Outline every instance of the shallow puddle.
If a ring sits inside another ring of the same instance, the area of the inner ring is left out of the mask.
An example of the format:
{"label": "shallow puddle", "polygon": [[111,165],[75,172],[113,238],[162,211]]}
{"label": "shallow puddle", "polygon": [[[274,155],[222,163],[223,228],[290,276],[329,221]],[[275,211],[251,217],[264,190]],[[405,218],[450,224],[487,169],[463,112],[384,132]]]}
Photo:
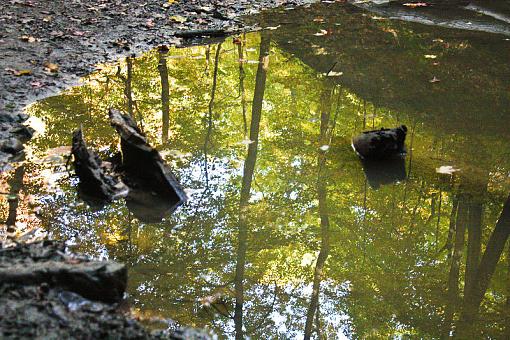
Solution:
{"label": "shallow puddle", "polygon": [[[83,79],[83,85],[36,103],[26,109],[39,133],[28,146],[26,160],[2,176],[1,218],[31,239],[44,229],[53,238],[66,240],[77,251],[126,263],[129,267],[129,298],[135,315],[158,328],[179,324],[209,329],[220,337],[281,338],[361,338],[366,339],[439,338],[454,334],[461,338],[506,338],[510,332],[510,252],[506,241],[510,232],[510,211],[502,210],[510,190],[509,171],[510,43],[501,36],[385,20],[342,5],[320,5],[292,11],[279,11],[259,20],[269,29],[211,45],[149,52],[136,58],[99,66],[97,71]],[[109,106],[131,114],[180,179],[190,200],[168,217],[153,207],[133,207],[120,200],[103,207],[89,207],[76,194],[77,179],[65,168],[72,132],[82,124],[87,142],[106,159],[117,151],[119,140],[108,120]],[[384,166],[363,166],[351,148],[350,138],[364,130],[403,125],[408,126],[406,161]]]}

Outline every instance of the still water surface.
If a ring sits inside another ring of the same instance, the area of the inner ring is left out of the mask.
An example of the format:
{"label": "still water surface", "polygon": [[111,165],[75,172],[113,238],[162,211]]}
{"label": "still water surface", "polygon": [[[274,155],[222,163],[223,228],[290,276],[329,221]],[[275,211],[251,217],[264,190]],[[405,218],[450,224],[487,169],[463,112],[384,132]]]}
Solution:
{"label": "still water surface", "polygon": [[[510,232],[509,181],[510,93],[510,43],[501,36],[385,20],[347,6],[330,4],[289,11],[279,11],[257,20],[270,29],[205,46],[147,52],[141,56],[98,67],[97,71],[83,78],[83,84],[26,108],[39,132],[28,147],[26,160],[2,176],[2,192],[0,216],[9,224],[15,223],[22,232],[40,229],[91,256],[125,262],[129,268],[129,297],[134,314],[154,327],[165,328],[171,322],[209,329],[221,338],[296,338],[427,339],[448,337],[505,339],[510,336],[510,252],[507,240]],[[189,201],[168,217],[149,206],[130,210],[122,200],[98,209],[89,207],[76,194],[77,179],[65,168],[72,132],[82,124],[87,142],[106,159],[118,150],[118,138],[106,117],[109,106],[131,113],[185,186]],[[364,168],[350,147],[350,137],[366,129],[402,125],[408,125],[406,161],[386,167]]]}

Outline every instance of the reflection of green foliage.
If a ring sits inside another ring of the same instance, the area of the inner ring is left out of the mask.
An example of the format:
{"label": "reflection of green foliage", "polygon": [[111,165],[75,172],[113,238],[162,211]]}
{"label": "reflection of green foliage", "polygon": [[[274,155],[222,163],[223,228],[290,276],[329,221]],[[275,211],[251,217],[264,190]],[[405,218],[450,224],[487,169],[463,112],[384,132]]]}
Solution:
{"label": "reflection of green foliage", "polygon": [[[500,179],[507,171],[502,163],[498,169],[493,165],[500,157],[499,150],[486,150],[483,158],[462,157],[478,151],[461,135],[452,137],[438,135],[402,112],[379,108],[318,75],[308,67],[272,46],[260,131],[259,150],[248,216],[249,225],[247,258],[245,319],[247,332],[257,339],[281,332],[290,337],[301,336],[321,236],[317,194],[319,135],[323,92],[330,91],[329,110],[336,115],[336,125],[321,180],[327,181],[331,250],[326,264],[319,305],[324,335],[331,339],[341,329],[358,338],[386,338],[399,335],[420,338],[439,337],[449,266],[445,251],[440,252],[447,239],[453,200],[464,180],[436,174],[434,168],[454,160],[476,176],[491,177],[485,194],[484,243],[497,219],[508,184]],[[224,41],[221,50],[210,140],[207,144],[207,121],[216,46],[171,49],[166,60],[170,87],[170,132],[168,142],[162,144],[159,51],[151,51],[133,60],[132,96],[135,102],[133,114],[151,141],[175,168],[185,187],[194,190],[189,202],[161,224],[145,224],[135,220],[120,201],[98,212],[90,212],[83,204],[77,204],[73,186],[63,180],[58,195],[46,194],[38,181],[29,184],[38,188],[44,207],[42,221],[55,236],[76,240],[79,251],[124,261],[130,265],[130,294],[135,307],[151,315],[169,317],[183,324],[210,328],[228,337],[233,327],[232,320],[201,304],[200,298],[219,294],[232,314],[239,195],[246,145],[240,96],[237,45]],[[82,124],[88,141],[97,148],[116,149],[117,139],[107,121],[107,111],[110,106],[127,111],[125,94],[126,65],[123,60],[116,65],[107,65],[84,79],[84,85],[30,106],[29,112],[46,122],[46,133],[33,140],[34,153],[42,157],[47,149],[69,144],[70,132]],[[410,177],[407,181],[373,190],[368,187],[360,163],[350,149],[349,137],[363,129],[364,112],[367,127],[393,126],[403,122],[414,128],[413,151],[408,157]],[[488,319],[483,330],[499,335],[494,319],[502,302],[492,297],[484,307],[482,315]],[[255,86],[256,64],[244,63],[246,95],[251,103]],[[258,34],[248,34],[244,59],[257,60]],[[505,290],[501,269],[496,276],[491,297],[501,295]],[[46,165],[37,164],[30,171],[36,176]],[[477,183],[461,190],[470,191]]]}

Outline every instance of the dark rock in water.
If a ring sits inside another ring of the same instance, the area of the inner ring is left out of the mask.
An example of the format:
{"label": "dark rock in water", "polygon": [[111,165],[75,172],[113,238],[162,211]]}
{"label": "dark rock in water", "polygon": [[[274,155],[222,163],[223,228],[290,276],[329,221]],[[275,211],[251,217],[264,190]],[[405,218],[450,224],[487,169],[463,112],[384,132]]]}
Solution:
{"label": "dark rock in water", "polygon": [[15,154],[23,150],[24,149],[23,145],[20,140],[19,140],[15,138],[8,138],[8,139],[0,141],[0,150],[6,153],[11,154]]}
{"label": "dark rock in water", "polygon": [[361,160],[365,174],[369,184],[372,188],[377,189],[382,185],[390,184],[405,180],[407,176],[405,165],[405,157],[396,157],[391,159],[381,160],[373,160],[363,159]]}
{"label": "dark rock in water", "polygon": [[114,178],[106,174],[102,165],[102,162],[98,155],[88,149],[83,137],[82,129],[79,129],[73,133],[72,148],[72,152],[74,159],[74,163],[75,171],[79,179],[79,192],[82,199],[92,206],[99,207],[116,198],[127,194],[127,188]]}
{"label": "dark rock in water", "polygon": [[[149,219],[154,219],[154,214],[159,216],[163,208],[169,212],[172,211],[187,200],[186,194],[175,176],[170,169],[165,163],[158,151],[149,145],[144,135],[130,116],[124,115],[118,111],[110,109],[110,121],[121,137],[122,163],[122,167],[125,173],[125,181],[129,186],[134,188],[135,192],[127,198],[128,205],[137,212],[139,207],[150,205],[155,199],[166,202],[152,207],[157,210],[149,215]],[[136,189],[141,187],[147,194],[143,194]],[[155,193],[153,198],[151,191]],[[145,219],[142,215],[141,219]]]}
{"label": "dark rock in water", "polygon": [[407,131],[407,127],[404,125],[393,129],[386,129],[382,128],[378,130],[367,131],[353,138],[352,145],[357,154],[363,159],[370,160],[380,160],[398,157],[405,154],[405,139]]}
{"label": "dark rock in water", "polygon": [[24,141],[26,141],[33,137],[34,129],[30,127],[25,126],[20,124],[20,125],[16,127],[11,130],[11,133],[15,135]]}

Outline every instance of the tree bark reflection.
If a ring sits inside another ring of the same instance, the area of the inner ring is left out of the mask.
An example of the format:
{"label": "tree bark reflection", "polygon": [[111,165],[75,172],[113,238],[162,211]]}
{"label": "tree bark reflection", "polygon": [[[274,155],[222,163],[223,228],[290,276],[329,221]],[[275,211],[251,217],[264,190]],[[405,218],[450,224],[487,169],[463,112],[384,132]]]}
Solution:
{"label": "tree bark reflection", "polygon": [[456,193],[457,198],[456,199],[458,203],[455,224],[453,251],[451,258],[451,264],[448,278],[447,295],[445,313],[444,323],[443,327],[442,338],[449,338],[452,326],[454,314],[458,307],[459,303],[459,286],[460,268],[464,245],[465,239],[465,230],[467,221],[468,207],[464,193]]}
{"label": "tree bark reflection", "polygon": [[132,87],[132,81],[133,65],[133,61],[131,57],[127,57],[126,59],[127,69],[127,75],[125,83],[125,95],[127,99],[127,104],[128,114],[132,117],[134,117],[133,108]]}
{"label": "tree bark reflection", "polygon": [[460,319],[456,328],[456,337],[461,338],[472,337],[476,338],[475,330],[475,326],[478,318],[479,308],[484,297],[496,268],[496,266],[500,259],[507,241],[510,235],[510,195],[504,205],[502,212],[490,237],[479,265],[476,271],[475,279],[466,292],[464,299],[463,311],[461,315]]}
{"label": "tree bark reflection", "polygon": [[[319,318],[319,301],[320,285],[323,278],[323,274],[324,266],[328,257],[330,248],[329,237],[329,230],[330,224],[327,197],[327,184],[325,168],[327,157],[327,151],[319,147],[317,162],[318,168],[316,189],[317,191],[321,232],[321,244],[319,253],[314,271],[312,294],[307,313],[304,334],[304,339],[308,340],[311,336],[315,312],[317,317],[316,328],[320,327]],[[331,113],[331,98],[332,90],[323,92],[321,99],[321,120],[319,142],[319,146],[329,145],[334,125],[330,123]],[[320,329],[317,329],[317,333],[320,334]]]}
{"label": "tree bark reflection", "polygon": [[15,225],[17,218],[17,211],[19,203],[19,193],[23,185],[23,180],[25,172],[25,165],[20,165],[14,172],[13,177],[9,181],[10,188],[8,200],[9,209],[7,218],[5,223],[7,227],[9,232],[14,231],[13,227]]}
{"label": "tree bark reflection", "polygon": [[215,97],[216,93],[218,73],[219,63],[222,44],[221,43],[217,45],[216,49],[214,67],[212,84],[211,91],[211,95],[210,100],[208,106],[208,110],[206,120],[207,128],[206,133],[203,150],[204,152],[204,169],[206,185],[206,191],[210,190],[209,189],[208,161],[208,149],[210,142],[210,138],[212,133],[213,125],[213,114]]}
{"label": "tree bark reflection", "polygon": [[168,141],[169,129],[169,82],[168,75],[167,58],[168,52],[159,50],[159,58],[158,69],[160,74],[161,84],[162,121],[162,143],[166,143]]}
{"label": "tree bark reflection", "polygon": [[235,278],[235,309],[234,313],[235,335],[235,339],[244,339],[243,322],[244,288],[244,280],[246,260],[247,244],[247,213],[249,202],[251,186],[253,178],[257,154],[260,122],[262,111],[262,104],[264,95],[266,79],[269,61],[270,38],[267,33],[262,33],[260,46],[259,63],[256,76],[256,81],[253,101],[252,106],[252,114],[250,126],[250,138],[251,142],[248,147],[248,152],[244,164],[241,192],[240,193],[238,232],[238,243]]}

